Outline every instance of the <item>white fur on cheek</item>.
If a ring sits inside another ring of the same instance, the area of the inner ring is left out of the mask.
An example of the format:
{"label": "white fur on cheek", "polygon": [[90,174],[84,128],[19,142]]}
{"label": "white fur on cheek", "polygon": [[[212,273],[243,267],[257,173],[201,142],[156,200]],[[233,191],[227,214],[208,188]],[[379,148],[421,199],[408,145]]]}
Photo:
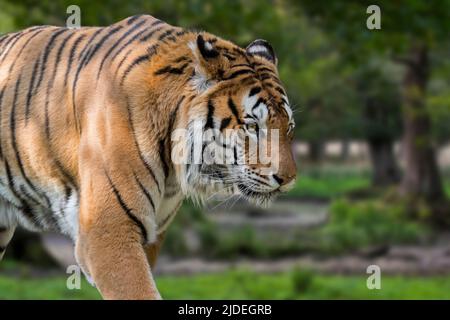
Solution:
{"label": "white fur on cheek", "polygon": [[248,115],[252,115],[252,116],[256,117],[261,127],[264,127],[268,117],[268,108],[266,104],[261,102],[255,109],[253,109],[259,98],[259,96],[257,95],[249,96],[249,94],[247,94],[244,98],[242,103],[244,106],[245,113]]}

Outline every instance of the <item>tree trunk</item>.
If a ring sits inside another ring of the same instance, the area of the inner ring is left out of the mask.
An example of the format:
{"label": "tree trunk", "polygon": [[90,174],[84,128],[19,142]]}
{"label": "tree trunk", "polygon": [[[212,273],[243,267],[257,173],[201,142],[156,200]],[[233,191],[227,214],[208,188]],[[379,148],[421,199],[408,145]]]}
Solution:
{"label": "tree trunk", "polygon": [[[402,94],[403,104],[403,123],[404,127],[403,146],[403,151],[405,159],[405,172],[402,179],[401,188],[402,193],[410,199],[424,199],[432,208],[437,204],[445,203],[445,197],[443,189],[431,136],[431,121],[425,105],[425,95],[429,71],[428,51],[426,45],[415,46],[410,52],[410,57],[405,61],[406,71],[403,82]],[[432,219],[436,221],[448,218],[442,216],[442,210],[437,210],[433,215]]]}
{"label": "tree trunk", "polygon": [[323,158],[324,152],[324,145],[322,141],[311,141],[308,143],[309,151],[309,159],[312,163],[316,163],[320,162]]}
{"label": "tree trunk", "polygon": [[343,162],[348,160],[350,155],[350,143],[349,139],[343,139],[341,143],[342,145],[340,157]]}
{"label": "tree trunk", "polygon": [[372,180],[373,186],[382,187],[391,185],[400,182],[400,173],[396,161],[394,154],[393,147],[393,143],[391,140],[377,141],[369,140],[368,142],[373,171]]}

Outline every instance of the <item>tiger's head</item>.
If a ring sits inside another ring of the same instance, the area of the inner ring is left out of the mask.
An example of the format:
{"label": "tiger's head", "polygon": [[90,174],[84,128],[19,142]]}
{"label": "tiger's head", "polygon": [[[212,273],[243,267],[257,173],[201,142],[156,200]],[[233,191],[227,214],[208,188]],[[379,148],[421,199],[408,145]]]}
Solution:
{"label": "tiger's head", "polygon": [[182,121],[185,131],[174,132],[171,139],[182,143],[172,150],[172,159],[179,158],[174,163],[183,191],[197,200],[203,200],[215,194],[237,194],[258,205],[267,205],[278,193],[288,191],[295,182],[297,170],[291,148],[293,136],[294,120],[287,96],[278,77],[276,56],[270,44],[264,40],[256,40],[243,49],[231,43],[206,33],[200,33],[189,45],[194,65],[194,70],[189,81],[190,98]]}

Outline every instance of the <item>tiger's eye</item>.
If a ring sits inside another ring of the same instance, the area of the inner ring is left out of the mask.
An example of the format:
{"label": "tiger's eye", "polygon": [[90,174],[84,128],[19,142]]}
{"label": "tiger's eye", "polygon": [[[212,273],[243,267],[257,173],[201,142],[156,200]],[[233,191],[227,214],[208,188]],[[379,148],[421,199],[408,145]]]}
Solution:
{"label": "tiger's eye", "polygon": [[259,126],[255,123],[251,123],[247,124],[247,129],[250,131],[257,131],[258,127]]}

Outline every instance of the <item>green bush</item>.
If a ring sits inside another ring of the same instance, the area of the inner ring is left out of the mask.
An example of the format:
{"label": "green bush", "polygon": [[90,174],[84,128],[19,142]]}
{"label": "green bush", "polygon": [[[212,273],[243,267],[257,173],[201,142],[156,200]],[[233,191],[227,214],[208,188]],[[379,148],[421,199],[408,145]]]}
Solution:
{"label": "green bush", "polygon": [[341,198],[333,203],[330,210],[330,222],[320,231],[326,248],[328,245],[328,250],[338,252],[345,250],[359,249],[370,246],[397,243],[413,243],[429,232],[426,227],[416,222],[409,221],[405,215],[405,210],[403,206],[399,204],[395,205],[386,203],[380,200],[372,200],[353,202]]}
{"label": "green bush", "polygon": [[370,187],[371,183],[371,176],[369,170],[356,169],[351,167],[339,166],[314,166],[302,168],[298,175],[295,187],[289,192],[289,196],[307,198],[328,199],[347,194],[356,190],[366,189]]}
{"label": "green bush", "polygon": [[296,294],[305,293],[303,292],[307,291],[312,288],[314,282],[315,274],[312,270],[304,269],[302,269],[298,267],[293,270],[291,276],[292,280],[293,290]]}

